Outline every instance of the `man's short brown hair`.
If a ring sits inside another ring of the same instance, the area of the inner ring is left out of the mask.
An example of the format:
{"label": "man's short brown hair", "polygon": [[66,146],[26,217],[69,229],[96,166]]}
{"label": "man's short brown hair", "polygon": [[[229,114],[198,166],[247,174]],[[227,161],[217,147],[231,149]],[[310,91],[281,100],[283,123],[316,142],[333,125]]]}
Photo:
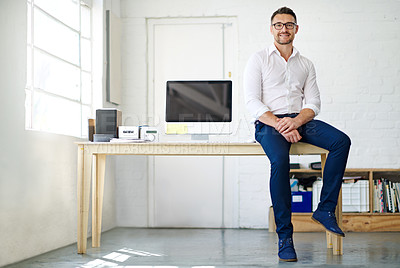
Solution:
{"label": "man's short brown hair", "polygon": [[293,16],[295,21],[293,22],[297,23],[297,19],[295,14],[293,10],[287,7],[282,7],[280,8],[273,13],[271,17],[271,24],[272,22],[274,17],[279,14],[287,14]]}

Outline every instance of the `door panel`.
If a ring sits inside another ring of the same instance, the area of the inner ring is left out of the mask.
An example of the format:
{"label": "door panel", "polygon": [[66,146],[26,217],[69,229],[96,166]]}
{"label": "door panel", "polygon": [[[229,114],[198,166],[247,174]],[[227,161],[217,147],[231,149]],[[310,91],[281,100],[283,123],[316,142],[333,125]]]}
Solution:
{"label": "door panel", "polygon": [[[153,184],[150,184],[150,195],[153,212],[152,218],[154,227],[223,227],[223,187],[224,183],[223,172],[223,157],[154,157]],[[216,80],[224,78],[224,23],[220,22],[215,23],[215,18],[206,19],[182,19],[178,22],[171,23],[169,19],[159,20],[152,24],[152,39],[153,53],[150,57],[151,63],[150,78],[153,74],[153,92],[148,95],[155,101],[149,106],[154,108],[154,123],[165,123],[165,103],[166,81],[171,80]]]}

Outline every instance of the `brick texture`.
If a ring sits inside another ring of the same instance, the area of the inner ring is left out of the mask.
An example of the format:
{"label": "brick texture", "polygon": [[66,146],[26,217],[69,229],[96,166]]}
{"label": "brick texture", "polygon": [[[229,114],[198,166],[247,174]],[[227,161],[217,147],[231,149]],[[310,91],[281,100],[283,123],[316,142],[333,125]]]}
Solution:
{"label": "brick texture", "polygon": [[[298,16],[299,32],[296,37],[295,44],[299,51],[314,62],[323,103],[319,118],[341,129],[352,138],[352,147],[347,167],[355,168],[396,168],[400,166],[400,31],[400,1],[390,0],[321,1],[313,0],[285,1],[285,5],[292,7]],[[122,54],[122,70],[123,102],[121,106],[125,122],[132,124],[146,123],[147,105],[147,39],[146,18],[222,16],[236,16],[238,20],[238,81],[240,122],[236,133],[240,139],[245,140],[253,136],[250,118],[243,105],[242,80],[242,73],[247,60],[252,53],[269,45],[272,41],[268,24],[271,13],[284,4],[275,1],[267,0],[260,1],[228,0],[215,1],[173,0],[168,1],[156,0],[121,0],[121,14],[123,27]],[[267,228],[267,212],[270,204],[268,191],[269,165],[266,159],[249,162],[244,159],[240,160],[236,179],[238,185],[236,195],[237,222],[236,227]],[[117,180],[123,181],[125,186],[136,192],[147,192],[148,185],[142,181],[146,174],[146,166],[143,159],[138,160],[141,164],[132,165],[132,170],[117,171]],[[125,209],[121,209],[117,217],[120,224],[134,226],[144,226],[147,218],[146,201],[130,200],[131,211],[138,211],[135,216]],[[129,191],[123,188],[124,196],[129,195]],[[304,161],[296,158],[300,162]]]}

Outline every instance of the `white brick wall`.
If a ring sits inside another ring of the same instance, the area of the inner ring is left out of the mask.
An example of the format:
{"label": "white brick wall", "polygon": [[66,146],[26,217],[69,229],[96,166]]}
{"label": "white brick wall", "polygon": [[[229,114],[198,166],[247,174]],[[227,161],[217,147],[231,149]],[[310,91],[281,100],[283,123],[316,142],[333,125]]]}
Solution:
{"label": "white brick wall", "polygon": [[[172,17],[237,16],[238,20],[239,54],[238,52],[239,81],[242,85],[242,72],[247,60],[252,53],[267,46],[272,42],[268,24],[271,13],[281,6],[286,5],[292,8],[297,14],[300,28],[294,44],[300,52],[314,62],[323,102],[321,112],[318,118],[332,124],[347,133],[352,138],[352,146],[348,166],[354,168],[372,167],[377,168],[399,168],[400,162],[400,1],[390,0],[323,1],[313,0],[298,1],[246,0],[205,0],[201,1],[189,0],[121,0],[121,14],[123,25],[122,53],[123,75],[123,102],[121,107],[125,124],[140,124],[146,122],[147,100],[146,18]],[[255,160],[251,163],[243,159],[239,161],[240,165],[237,176],[238,190],[237,222],[240,227],[267,227],[267,211],[270,203],[268,189],[268,161]],[[147,172],[144,164],[117,173],[118,181],[124,181],[124,186],[135,188],[135,192],[147,192],[147,184],[142,181]],[[146,201],[139,201],[129,205],[131,211],[140,211],[139,215],[132,217],[126,209],[119,210],[117,217],[120,225],[143,226],[147,216]],[[252,137],[251,127],[242,122],[250,120],[241,100],[240,113],[244,120],[240,120],[239,136],[243,138]],[[120,199],[116,204],[124,204],[128,200]],[[131,159],[132,163],[143,160]],[[243,98],[242,91],[238,97]]]}

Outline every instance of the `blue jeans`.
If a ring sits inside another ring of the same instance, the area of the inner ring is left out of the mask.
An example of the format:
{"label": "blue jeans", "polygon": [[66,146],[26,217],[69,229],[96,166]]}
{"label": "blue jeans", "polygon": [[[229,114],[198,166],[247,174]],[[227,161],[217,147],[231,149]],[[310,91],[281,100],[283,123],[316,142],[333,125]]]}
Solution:
{"label": "blue jeans", "polygon": [[[280,239],[292,237],[293,231],[293,226],[291,222],[291,193],[289,171],[290,167],[289,154],[291,143],[286,140],[276,129],[259,121],[255,122],[255,134],[256,140],[260,143],[269,159],[271,164],[270,186],[270,190],[274,213],[276,226],[276,231]],[[329,152],[325,165],[323,175],[323,184],[320,201],[317,208],[322,211],[335,211],[349,152],[351,142],[348,136],[339,130],[328,124],[319,120],[314,119],[297,129],[302,137],[301,142],[308,143],[328,150]],[[280,115],[281,118],[286,116],[295,117],[296,114]]]}

